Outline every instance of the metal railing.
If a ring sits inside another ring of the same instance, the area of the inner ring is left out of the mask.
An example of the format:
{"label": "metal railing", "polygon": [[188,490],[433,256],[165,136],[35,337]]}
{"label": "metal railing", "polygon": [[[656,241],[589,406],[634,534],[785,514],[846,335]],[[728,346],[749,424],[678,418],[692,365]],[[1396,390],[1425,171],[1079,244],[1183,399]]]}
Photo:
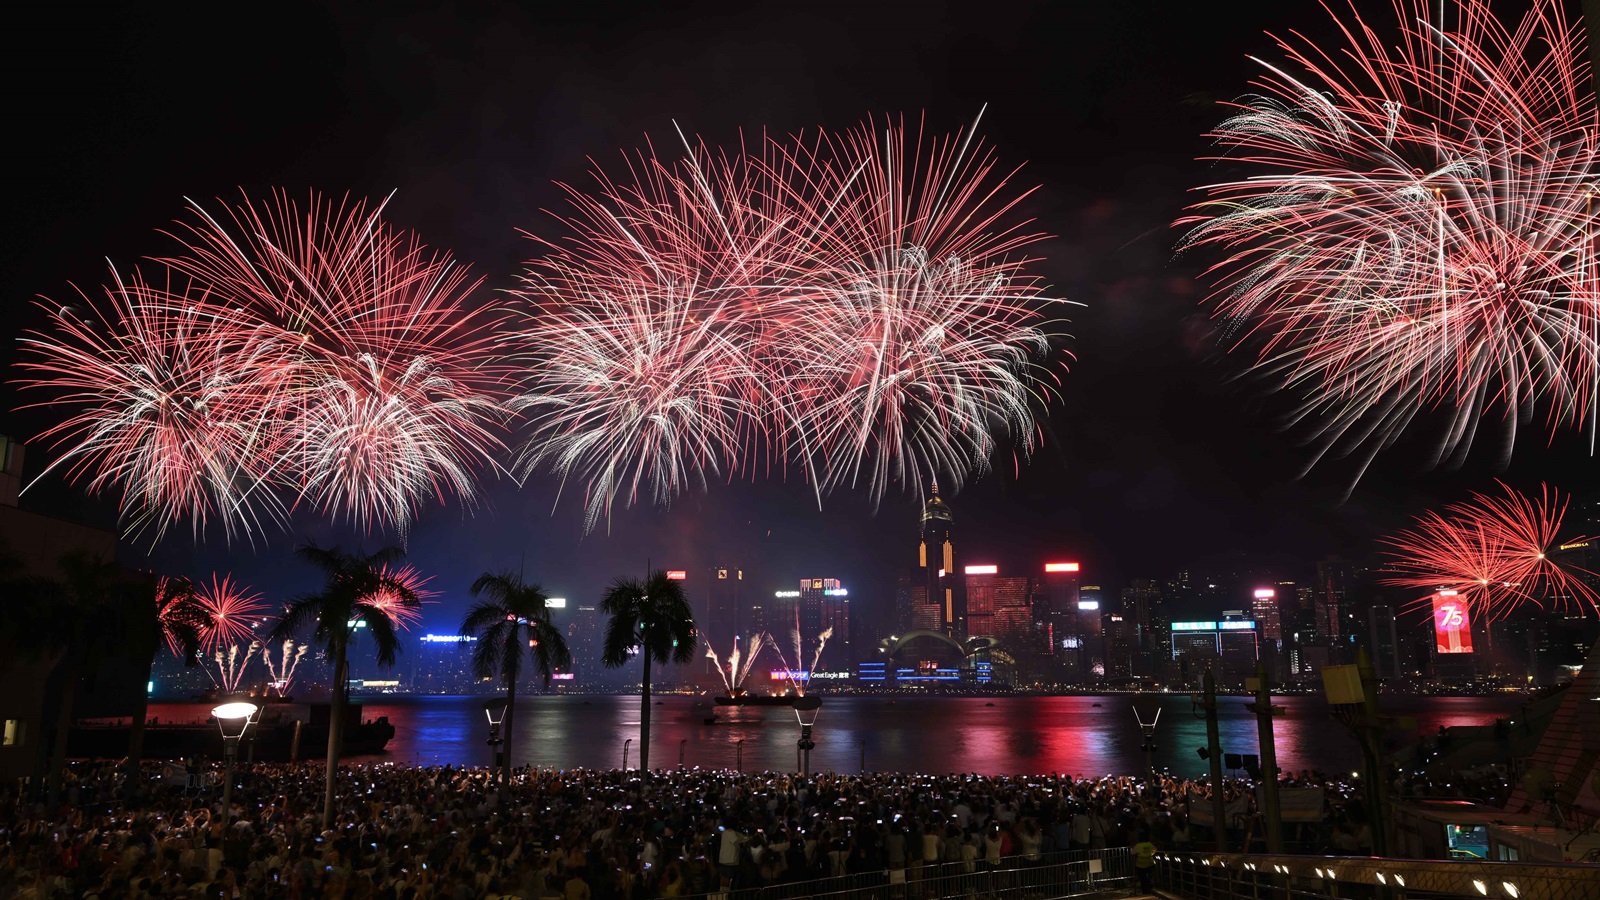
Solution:
{"label": "metal railing", "polygon": [[1288,856],[1176,853],[1157,853],[1155,877],[1158,887],[1187,900],[1292,900],[1297,897],[1330,900],[1569,900],[1600,900],[1600,867],[1578,864],[1396,859],[1369,857]]}
{"label": "metal railing", "polygon": [[1043,854],[1035,863],[1018,856],[1005,857],[997,868],[988,868],[981,860],[973,863],[944,863],[745,888],[695,895],[687,900],[795,900],[820,897],[832,900],[866,900],[871,897],[892,900],[951,900],[958,898],[1017,898],[1023,900],[1056,900],[1134,888],[1135,876],[1131,851],[1127,847]]}

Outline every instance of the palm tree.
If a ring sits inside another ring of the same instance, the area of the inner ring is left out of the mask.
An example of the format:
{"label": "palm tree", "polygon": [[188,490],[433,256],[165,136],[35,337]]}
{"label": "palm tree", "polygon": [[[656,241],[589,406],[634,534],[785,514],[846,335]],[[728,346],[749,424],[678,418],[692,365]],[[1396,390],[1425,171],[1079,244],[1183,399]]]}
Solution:
{"label": "palm tree", "polygon": [[416,594],[402,579],[393,574],[393,564],[405,555],[399,547],[389,547],[368,555],[308,544],[297,551],[300,558],[321,569],[326,579],[322,591],[294,601],[269,635],[269,641],[290,638],[307,626],[314,625],[313,641],[321,645],[334,665],[322,825],[326,830],[332,823],[338,762],[343,743],[345,710],[348,697],[348,650],[353,628],[362,623],[373,640],[379,665],[393,666],[400,646],[392,618],[384,609],[371,601],[381,596],[410,608],[421,604]]}
{"label": "palm tree", "polygon": [[693,614],[680,583],[668,578],[666,571],[657,570],[644,581],[619,578],[609,587],[601,602],[601,610],[609,615],[604,644],[603,661],[607,667],[616,668],[626,664],[636,651],[643,660],[639,769],[648,771],[651,700],[650,677],[652,664],[686,664],[694,657],[696,648]]}
{"label": "palm tree", "polygon": [[[185,578],[159,578],[154,583],[146,582],[135,587],[129,600],[126,636],[138,659],[147,660],[144,682],[148,682],[155,657],[164,641],[190,668],[197,665],[204,617],[193,583]],[[148,692],[138,691],[129,737],[127,788],[130,795],[137,786],[148,707]]]}
{"label": "palm tree", "polygon": [[59,561],[61,604],[54,613],[55,635],[65,652],[57,666],[61,681],[54,737],[47,776],[47,800],[52,806],[58,801],[77,689],[87,671],[93,669],[117,631],[122,614],[117,599],[123,586],[119,567],[112,560],[80,548],[64,554]]}
{"label": "palm tree", "polygon": [[499,677],[506,685],[506,705],[503,723],[504,751],[500,776],[502,785],[508,780],[511,767],[515,693],[525,657],[530,656],[535,667],[542,675],[547,687],[554,671],[571,666],[570,652],[561,633],[551,622],[546,595],[538,585],[525,584],[519,575],[484,573],[471,586],[471,596],[483,599],[469,611],[461,625],[460,634],[479,638],[472,658],[475,675],[481,679]]}

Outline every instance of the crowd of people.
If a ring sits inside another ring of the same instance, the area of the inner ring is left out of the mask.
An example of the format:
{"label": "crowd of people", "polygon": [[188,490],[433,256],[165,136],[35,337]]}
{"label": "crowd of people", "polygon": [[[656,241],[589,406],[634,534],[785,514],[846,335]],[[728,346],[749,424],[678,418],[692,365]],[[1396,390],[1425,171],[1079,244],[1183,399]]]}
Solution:
{"label": "crowd of people", "polygon": [[[1059,852],[1133,846],[1143,840],[1171,849],[1207,843],[1210,834],[1189,821],[1207,793],[1206,784],[1175,778],[963,775],[738,773],[726,770],[624,771],[518,769],[503,787],[490,769],[361,765],[339,770],[337,810],[330,827],[322,827],[323,767],[315,763],[253,765],[237,770],[230,811],[222,809],[220,788],[190,777],[163,778],[160,764],[148,764],[131,792],[117,763],[80,763],[69,771],[65,803],[52,809],[13,790],[0,800],[0,895],[46,900],[57,897],[382,898],[623,898],[682,897],[836,876],[881,875],[912,890],[929,866],[952,866],[968,871],[1040,864]],[[1365,818],[1348,786],[1307,771],[1285,778],[1284,785],[1321,788],[1328,797],[1324,822],[1311,831],[1323,846],[1359,849]],[[1249,803],[1250,783],[1230,780],[1223,787],[1229,801]]]}

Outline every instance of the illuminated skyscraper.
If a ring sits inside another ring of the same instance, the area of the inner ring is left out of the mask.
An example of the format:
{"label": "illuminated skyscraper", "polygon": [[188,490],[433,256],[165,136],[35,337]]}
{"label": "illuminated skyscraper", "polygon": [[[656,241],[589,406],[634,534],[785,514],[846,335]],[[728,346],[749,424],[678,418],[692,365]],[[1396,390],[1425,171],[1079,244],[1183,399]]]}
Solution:
{"label": "illuminated skyscraper", "polygon": [[1024,576],[1002,576],[994,565],[968,565],[963,570],[967,633],[969,637],[983,636],[996,637],[1012,654],[1043,650],[1042,641],[1036,641],[1031,604],[1030,579]]}
{"label": "illuminated skyscraper", "polygon": [[1076,622],[1078,614],[1080,565],[1076,562],[1049,562],[1044,565],[1042,578],[1039,585],[1036,615],[1044,624],[1053,655],[1061,655],[1066,648],[1066,641],[1076,635]]}
{"label": "illuminated skyscraper", "polygon": [[[731,651],[736,635],[743,645],[752,634],[750,616],[744,608],[746,600],[743,594],[744,579],[742,570],[736,567],[714,566],[708,570],[706,599],[701,613],[697,616],[696,629],[703,641],[710,645],[721,656],[725,656]],[[697,653],[696,667],[708,673],[716,666],[711,660]]]}
{"label": "illuminated skyscraper", "polygon": [[957,596],[952,536],[953,517],[950,508],[942,499],[934,482],[922,515],[918,562],[922,582],[925,586],[924,605],[933,608],[937,618],[920,609],[913,616],[914,625],[930,620],[937,621],[939,630],[957,640],[964,640],[966,636],[962,598]]}

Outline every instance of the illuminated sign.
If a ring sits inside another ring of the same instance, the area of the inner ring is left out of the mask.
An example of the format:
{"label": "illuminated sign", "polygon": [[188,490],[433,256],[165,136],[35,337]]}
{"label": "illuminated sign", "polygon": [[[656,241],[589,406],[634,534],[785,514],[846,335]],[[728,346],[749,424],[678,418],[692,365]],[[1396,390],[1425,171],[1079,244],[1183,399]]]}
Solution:
{"label": "illuminated sign", "polygon": [[1204,631],[1217,629],[1217,623],[1214,621],[1196,621],[1194,622],[1175,622],[1171,623],[1171,631]]}
{"label": "illuminated sign", "polygon": [[812,672],[810,675],[810,680],[844,680],[849,678],[850,674],[846,672]]}
{"label": "illuminated sign", "polygon": [[720,580],[725,580],[727,577],[727,569],[717,569],[717,578]]}
{"label": "illuminated sign", "polygon": [[1048,573],[1080,572],[1080,567],[1079,563],[1073,562],[1061,562],[1059,563],[1049,563],[1045,564],[1044,571]]}
{"label": "illuminated sign", "polygon": [[787,591],[781,590],[775,592],[774,595],[777,598],[798,598],[800,595],[800,591]]}
{"label": "illuminated sign", "polygon": [[1082,645],[1081,639],[1077,637],[1067,637],[1062,640],[1062,645],[1063,649],[1080,649]]}
{"label": "illuminated sign", "polygon": [[811,583],[811,589],[816,590],[821,590],[824,586],[822,579],[814,579]]}
{"label": "illuminated sign", "polygon": [[669,580],[681,581],[687,579],[687,572],[684,570],[668,570],[665,577]]}
{"label": "illuminated sign", "polygon": [[546,599],[546,608],[553,609],[565,609],[567,606],[567,600],[563,597],[554,597]]}
{"label": "illuminated sign", "polygon": [[425,634],[419,639],[425,643],[449,643],[472,642],[478,639],[473,636],[461,635],[457,634],[451,635]]}
{"label": "illuminated sign", "polygon": [[1275,598],[1275,590],[1271,589],[1256,589],[1254,592],[1254,597],[1260,599]]}
{"label": "illuminated sign", "polygon": [[1092,611],[1097,610],[1101,607],[1099,601],[1093,600],[1080,600],[1078,604],[1079,611]]}
{"label": "illuminated sign", "polygon": [[997,574],[998,569],[996,565],[969,565],[964,568],[964,573],[968,575],[991,574]]}
{"label": "illuminated sign", "polygon": [[1252,630],[1256,628],[1256,621],[1223,621],[1217,624],[1221,630]]}
{"label": "illuminated sign", "polygon": [[1472,653],[1471,625],[1466,602],[1453,591],[1438,591],[1433,598],[1434,621],[1437,653],[1444,654]]}
{"label": "illuminated sign", "polygon": [[941,567],[938,571],[938,577],[941,578],[945,577],[947,571]]}
{"label": "illuminated sign", "polygon": [[551,675],[552,680],[563,681],[570,681],[575,680],[575,673],[567,672],[558,672]]}
{"label": "illuminated sign", "polygon": [[804,682],[810,680],[810,672],[803,670],[795,670],[781,669],[779,670],[771,670],[769,673],[770,680],[777,681],[791,681]]}
{"label": "illuminated sign", "polygon": [[848,591],[844,588],[833,588],[824,590],[824,594],[828,596],[848,596]]}

